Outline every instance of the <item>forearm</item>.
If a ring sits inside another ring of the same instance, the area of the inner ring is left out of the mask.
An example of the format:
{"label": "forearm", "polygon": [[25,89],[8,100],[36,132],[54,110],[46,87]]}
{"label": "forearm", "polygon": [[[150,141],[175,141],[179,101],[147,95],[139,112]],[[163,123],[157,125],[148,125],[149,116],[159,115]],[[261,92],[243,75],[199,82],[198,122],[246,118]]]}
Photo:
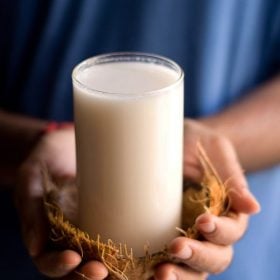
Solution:
{"label": "forearm", "polygon": [[45,122],[41,120],[34,119],[25,117],[18,115],[13,114],[0,110],[0,178],[0,183],[5,184],[13,183],[17,169],[33,147],[40,132],[45,126]]}
{"label": "forearm", "polygon": [[228,137],[232,142],[235,147],[243,168],[248,172],[253,171],[271,166],[280,162],[280,79],[280,75],[255,90],[245,98],[239,102],[218,114],[201,120],[205,124],[215,129]]}

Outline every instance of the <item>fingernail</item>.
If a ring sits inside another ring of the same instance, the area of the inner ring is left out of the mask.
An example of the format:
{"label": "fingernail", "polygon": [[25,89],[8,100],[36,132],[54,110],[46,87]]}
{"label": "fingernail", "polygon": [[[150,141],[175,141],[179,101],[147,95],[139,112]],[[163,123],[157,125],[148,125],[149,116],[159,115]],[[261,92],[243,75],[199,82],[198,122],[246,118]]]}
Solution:
{"label": "fingernail", "polygon": [[72,262],[64,263],[60,265],[61,271],[68,271],[68,272],[72,270],[78,266],[80,264],[81,260],[80,256],[77,255],[74,259],[72,256]]}
{"label": "fingernail", "polygon": [[183,247],[180,251],[176,252],[173,253],[171,249],[170,251],[171,255],[177,258],[185,260],[189,259],[192,255],[192,250],[188,245]]}
{"label": "fingernail", "polygon": [[216,226],[215,223],[211,222],[207,223],[200,223],[198,224],[199,230],[200,230],[206,233],[211,233],[215,231],[216,230]]}
{"label": "fingernail", "polygon": [[27,248],[30,256],[32,257],[36,257],[38,254],[38,243],[36,238],[36,234],[34,230],[33,230],[29,231],[29,232],[27,236]]}

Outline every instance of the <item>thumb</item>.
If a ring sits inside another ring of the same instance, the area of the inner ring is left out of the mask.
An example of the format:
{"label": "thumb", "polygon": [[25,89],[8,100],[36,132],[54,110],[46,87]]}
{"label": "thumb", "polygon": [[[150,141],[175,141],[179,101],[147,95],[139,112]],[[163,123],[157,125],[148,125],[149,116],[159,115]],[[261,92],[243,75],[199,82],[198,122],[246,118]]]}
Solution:
{"label": "thumb", "polygon": [[249,187],[245,178],[241,170],[237,173],[237,169],[234,175],[225,182],[226,186],[228,189],[228,193],[231,205],[231,208],[238,212],[242,212],[248,214],[255,214],[259,212],[261,208],[260,205],[257,200],[254,196],[249,189]]}
{"label": "thumb", "polygon": [[238,212],[249,214],[257,214],[260,210],[260,206],[257,200],[251,192],[250,192],[248,184],[245,176],[233,147],[229,141],[221,141],[218,149],[211,149],[209,152],[209,157],[215,164],[215,168],[221,179],[224,183],[227,189],[232,209]]}

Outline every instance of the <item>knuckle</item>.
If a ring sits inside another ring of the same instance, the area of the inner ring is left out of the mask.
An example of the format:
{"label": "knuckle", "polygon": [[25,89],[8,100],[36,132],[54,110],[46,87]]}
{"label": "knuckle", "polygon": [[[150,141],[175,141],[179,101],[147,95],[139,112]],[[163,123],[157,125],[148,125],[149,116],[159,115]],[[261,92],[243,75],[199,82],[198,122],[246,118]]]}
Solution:
{"label": "knuckle", "polygon": [[223,147],[228,146],[230,145],[228,139],[224,136],[220,134],[216,133],[215,134],[214,133],[210,139],[209,139],[211,146],[218,148],[219,148]]}
{"label": "knuckle", "polygon": [[190,258],[185,261],[186,264],[190,266],[194,269],[200,271],[202,266],[203,267],[206,264],[210,262],[209,257],[208,255],[203,253],[203,249],[198,246],[192,246],[192,254]]}
{"label": "knuckle", "polygon": [[206,237],[207,237],[208,240],[213,242],[217,244],[224,245],[226,245],[228,241],[228,236],[225,236],[225,235],[218,227],[214,232],[210,233],[208,233]]}
{"label": "knuckle", "polygon": [[45,276],[52,278],[56,278],[65,276],[67,273],[61,265],[57,264],[56,265],[52,264],[51,264],[47,261],[43,260],[39,260],[33,259],[33,261],[38,270],[41,273]]}
{"label": "knuckle", "polygon": [[228,246],[227,248],[227,252],[224,254],[224,258],[221,261],[220,265],[216,267],[213,271],[213,274],[219,274],[225,271],[230,264],[232,260],[233,256],[233,248],[232,246]]}
{"label": "knuckle", "polygon": [[220,221],[217,225],[216,229],[213,232],[209,233],[206,235],[205,236],[209,241],[214,243],[218,245],[222,245],[225,246],[230,245],[238,240],[241,237],[239,237],[242,233],[238,232],[240,231],[236,226],[234,232],[233,230],[232,232],[230,228],[226,228],[228,227],[220,224],[222,223]]}
{"label": "knuckle", "polygon": [[204,271],[201,275],[201,280],[207,280],[209,276],[209,274],[205,272]]}
{"label": "knuckle", "polygon": [[166,279],[167,276],[170,275],[170,272],[175,271],[177,271],[177,266],[171,263],[165,263],[156,268],[155,273],[156,280],[157,279]]}

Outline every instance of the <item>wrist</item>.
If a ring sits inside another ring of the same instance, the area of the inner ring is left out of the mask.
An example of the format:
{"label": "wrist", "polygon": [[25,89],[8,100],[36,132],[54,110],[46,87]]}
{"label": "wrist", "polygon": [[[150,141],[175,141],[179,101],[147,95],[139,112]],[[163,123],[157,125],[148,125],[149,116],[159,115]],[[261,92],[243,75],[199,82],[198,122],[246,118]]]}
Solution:
{"label": "wrist", "polygon": [[51,121],[47,123],[46,123],[45,127],[42,130],[40,134],[41,136],[45,136],[43,135],[48,134],[58,130],[65,129],[72,129],[74,126],[75,125],[71,122],[59,122]]}
{"label": "wrist", "polygon": [[0,110],[0,127],[1,125],[0,134],[0,179],[2,183],[10,185],[14,183],[14,179],[17,173],[18,168],[22,164],[44,135],[51,133],[53,131],[64,128],[74,126],[70,123],[63,123],[47,122],[43,120],[32,118],[11,113]]}
{"label": "wrist", "polygon": [[71,122],[64,122],[48,121],[50,122],[46,122],[44,127],[42,127],[40,131],[39,130],[36,136],[33,140],[32,147],[30,150],[28,155],[27,156],[37,147],[40,142],[45,141],[50,141],[46,139],[52,139],[54,135],[55,134],[63,130],[70,130],[74,129],[74,124]]}
{"label": "wrist", "polygon": [[224,116],[217,115],[213,115],[213,116],[201,118],[197,121],[206,127],[225,137],[230,141],[231,141],[235,147],[235,149],[238,142],[238,136],[235,132],[238,124],[232,120],[224,118],[222,117]]}

